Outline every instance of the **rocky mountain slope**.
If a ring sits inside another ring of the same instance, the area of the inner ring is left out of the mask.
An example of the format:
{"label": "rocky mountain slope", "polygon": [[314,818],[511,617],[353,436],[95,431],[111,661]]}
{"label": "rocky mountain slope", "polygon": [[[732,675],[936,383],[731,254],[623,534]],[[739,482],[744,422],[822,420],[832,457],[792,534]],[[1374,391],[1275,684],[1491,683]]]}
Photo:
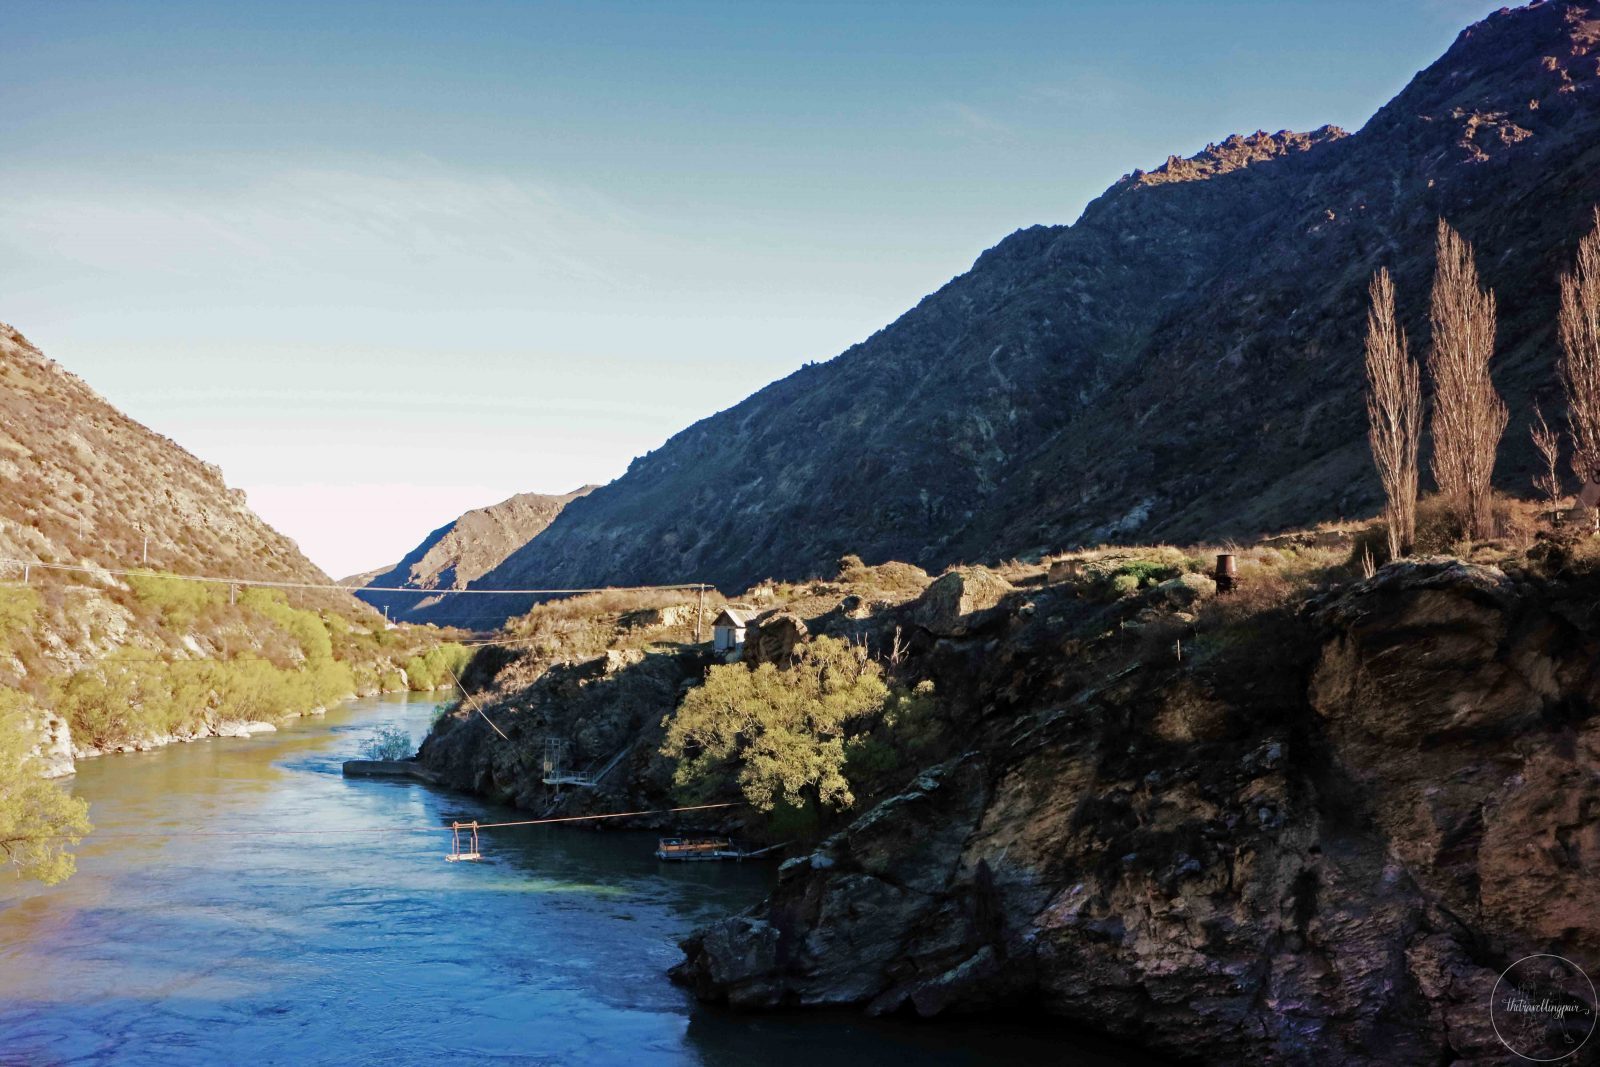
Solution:
{"label": "rocky mountain slope", "polygon": [[[433,531],[396,565],[343,579],[342,584],[444,591],[461,589],[491,571],[515,551],[546,528],[569,503],[592,492],[597,486],[587,485],[568,493],[557,495],[524,493],[487,507],[472,510]],[[362,599],[395,619],[422,619],[440,598],[370,591],[356,594]],[[457,620],[470,626],[483,620],[463,617]]]}
{"label": "rocky mountain slope", "polygon": [[[89,562],[108,567],[148,566],[177,572],[233,574],[241,577],[323,583],[330,580],[288,540],[251,512],[243,492],[226,486],[221,471],[115,409],[81,380],[46,357],[14,328],[0,323],[0,557],[51,562]],[[14,568],[3,579],[21,578]]]}
{"label": "rocky mountain slope", "polygon": [[1522,427],[1536,390],[1552,410],[1556,282],[1600,197],[1600,4],[1550,1],[1495,14],[1473,27],[1360,130],[1240,135],[1121,179],[1069,226],[1036,226],[1013,234],[897,321],[835,359],[807,367],[684,431],[631,465],[625,476],[568,507],[548,529],[475,584],[503,588],[708,580],[731,590],[763,576],[820,575],[844,551],[938,567],[955,560],[995,559],[1111,539],[1175,540],[1250,533],[1376,510],[1380,492],[1364,448],[1360,339],[1367,278],[1382,264],[1393,269],[1412,342],[1424,345],[1435,219],[1444,215],[1477,245],[1482,273],[1499,295],[1501,340],[1495,375],[1514,415],[1499,473],[1502,484],[1522,484],[1529,459]]}
{"label": "rocky mountain slope", "polygon": [[329,579],[288,540],[252,513],[242,492],[227,488],[220,470],[116,410],[78,378],[55,364],[10,326],[0,325],[0,558],[31,564],[0,563],[0,729],[32,731],[49,774],[69,773],[75,757],[243,730],[268,729],[273,718],[302,713],[357,691],[407,687],[405,664],[440,638],[435,631],[389,630],[373,610],[344,592],[239,588],[177,580],[166,575],[212,575],[273,582],[329,583]]}

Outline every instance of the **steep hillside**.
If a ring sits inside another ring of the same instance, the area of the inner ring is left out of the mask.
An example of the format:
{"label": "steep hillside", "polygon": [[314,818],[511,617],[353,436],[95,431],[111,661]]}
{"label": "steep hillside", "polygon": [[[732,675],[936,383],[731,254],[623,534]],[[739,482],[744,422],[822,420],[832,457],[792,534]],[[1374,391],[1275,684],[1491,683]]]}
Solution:
{"label": "steep hillside", "polygon": [[1527,462],[1524,426],[1531,390],[1547,390],[1545,409],[1557,408],[1551,370],[1556,279],[1600,198],[1600,80],[1596,68],[1600,4],[1552,2],[1501,12],[1474,26],[1355,135],[1335,129],[1235,137],[1119,181],[1069,226],[1037,226],[1012,235],[893,324],[830,362],[809,366],[678,434],[611,484],[572,505],[544,532],[475,585],[506,587],[706,580],[733,589],[759,577],[819,574],[844,551],[938,567],[955,560],[1007,557],[1115,538],[1183,540],[1258,532],[1375,510],[1380,491],[1364,451],[1360,338],[1367,277],[1382,264],[1394,270],[1412,340],[1425,344],[1433,227],[1442,214],[1478,246],[1480,266],[1503,309],[1496,377],[1514,413],[1499,480],[1519,485]]}
{"label": "steep hillside", "polygon": [[343,591],[220,585],[183,580],[173,575],[218,576],[265,582],[327,584],[327,576],[249,509],[242,492],[228,489],[219,470],[119,412],[8,326],[0,325],[0,560],[0,575],[0,735],[20,729],[37,742],[45,773],[69,773],[75,757],[219,734],[269,729],[274,719],[315,709],[354,692],[435,685],[442,653],[425,662],[422,653],[442,640],[437,631],[387,628],[378,614]]}
{"label": "steep hillside", "polygon": [[[474,509],[433,531],[395,566],[344,579],[342,584],[436,590],[461,589],[492,570],[523,545],[546,528],[569,503],[592,492],[596,487],[589,484],[562,495],[524,493],[487,507]],[[421,619],[439,598],[369,591],[356,594],[365,601],[396,619]]]}
{"label": "steep hillside", "polygon": [[51,562],[90,562],[109,567],[146,565],[176,571],[319,583],[329,581],[291,542],[250,511],[242,491],[227,488],[220,470],[116,410],[82,381],[47,358],[14,328],[0,323],[0,521],[0,557]]}

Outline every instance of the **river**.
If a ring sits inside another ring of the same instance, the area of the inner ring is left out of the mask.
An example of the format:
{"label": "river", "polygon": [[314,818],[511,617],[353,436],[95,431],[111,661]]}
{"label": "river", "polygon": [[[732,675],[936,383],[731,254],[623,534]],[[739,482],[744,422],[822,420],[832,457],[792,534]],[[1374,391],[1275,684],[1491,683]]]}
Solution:
{"label": "river", "polygon": [[0,1064],[408,1064],[419,1063],[804,1065],[1025,1063],[1102,1064],[1127,1060],[1074,1039],[997,1024],[977,1026],[868,1021],[851,1015],[744,1015],[698,1005],[663,974],[680,956],[674,943],[698,924],[758,901],[773,878],[774,863],[662,865],[652,857],[653,835],[547,826],[485,832],[482,863],[444,863],[448,833],[190,837],[190,831],[325,830],[517,818],[515,814],[417,784],[342,778],[340,769],[382,725],[398,725],[420,739],[436,711],[435,697],[362,699],[252,739],[222,739],[82,762],[70,788],[89,801],[96,832],[78,849],[78,874],[58,887],[0,881]]}

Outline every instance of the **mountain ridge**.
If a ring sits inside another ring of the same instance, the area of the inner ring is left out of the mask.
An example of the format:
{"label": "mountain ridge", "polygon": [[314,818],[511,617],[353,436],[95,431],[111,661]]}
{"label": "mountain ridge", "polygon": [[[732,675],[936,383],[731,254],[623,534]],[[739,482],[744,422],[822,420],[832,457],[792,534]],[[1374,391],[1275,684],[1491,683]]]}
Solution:
{"label": "mountain ridge", "polygon": [[[430,532],[420,543],[396,564],[343,579],[341,584],[447,591],[467,587],[548,526],[567,505],[598,488],[594,485],[585,485],[564,494],[520,493],[494,504],[470,510]],[[423,618],[438,598],[360,589],[355,596],[397,619]]]}
{"label": "mountain ridge", "polygon": [[0,747],[21,763],[0,774],[71,775],[77,759],[214,736],[241,736],[272,730],[279,719],[312,712],[357,693],[434,686],[437,673],[438,632],[386,626],[380,615],[345,592],[324,587],[330,580],[288,539],[250,510],[243,492],[228,487],[220,469],[118,410],[80,379],[51,360],[11,326],[0,325],[0,560],[0,626]]}
{"label": "mountain ridge", "polygon": [[202,460],[176,442],[119,411],[80,378],[47,357],[14,327],[0,323],[0,462],[0,477],[7,489],[0,499],[0,556],[12,558],[118,566],[145,566],[195,574],[201,562],[226,562],[236,577],[325,583],[331,581],[294,543],[251,512],[244,491],[228,486],[219,466]]}
{"label": "mountain ridge", "polygon": [[1011,234],[902,316],[830,361],[809,365],[685,429],[564,514],[474,585],[475,589],[707,581],[724,588],[822,574],[845,552],[939,568],[955,562],[1035,554],[1117,538],[1184,540],[1253,535],[1376,510],[1382,496],[1365,451],[1360,337],[1367,277],[1387,264],[1401,287],[1401,313],[1414,341],[1424,344],[1434,222],[1443,215],[1478,245],[1480,267],[1503,307],[1496,379],[1515,413],[1498,473],[1502,485],[1519,484],[1531,462],[1519,428],[1535,392],[1551,400],[1555,282],[1600,195],[1594,50],[1600,29],[1595,3],[1564,0],[1499,12],[1472,26],[1353,135],[1336,128],[1235,137],[1115,183],[1068,226],[1032,226]]}

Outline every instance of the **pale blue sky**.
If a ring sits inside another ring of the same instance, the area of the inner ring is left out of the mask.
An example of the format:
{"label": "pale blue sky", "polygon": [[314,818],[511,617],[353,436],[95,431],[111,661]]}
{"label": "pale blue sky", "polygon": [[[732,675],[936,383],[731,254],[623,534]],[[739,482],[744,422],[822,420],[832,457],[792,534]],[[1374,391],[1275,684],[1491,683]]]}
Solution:
{"label": "pale blue sky", "polygon": [[391,561],[454,513],[524,490],[556,492],[618,476],[631,458],[809,360],[824,360],[883,326],[1018,226],[1069,222],[1116,177],[1241,131],[1361,124],[1472,21],[1499,5],[1463,0],[1081,3],[216,3],[0,2],[0,315],[134,416],[220,466],[261,512],[335,576]]}

